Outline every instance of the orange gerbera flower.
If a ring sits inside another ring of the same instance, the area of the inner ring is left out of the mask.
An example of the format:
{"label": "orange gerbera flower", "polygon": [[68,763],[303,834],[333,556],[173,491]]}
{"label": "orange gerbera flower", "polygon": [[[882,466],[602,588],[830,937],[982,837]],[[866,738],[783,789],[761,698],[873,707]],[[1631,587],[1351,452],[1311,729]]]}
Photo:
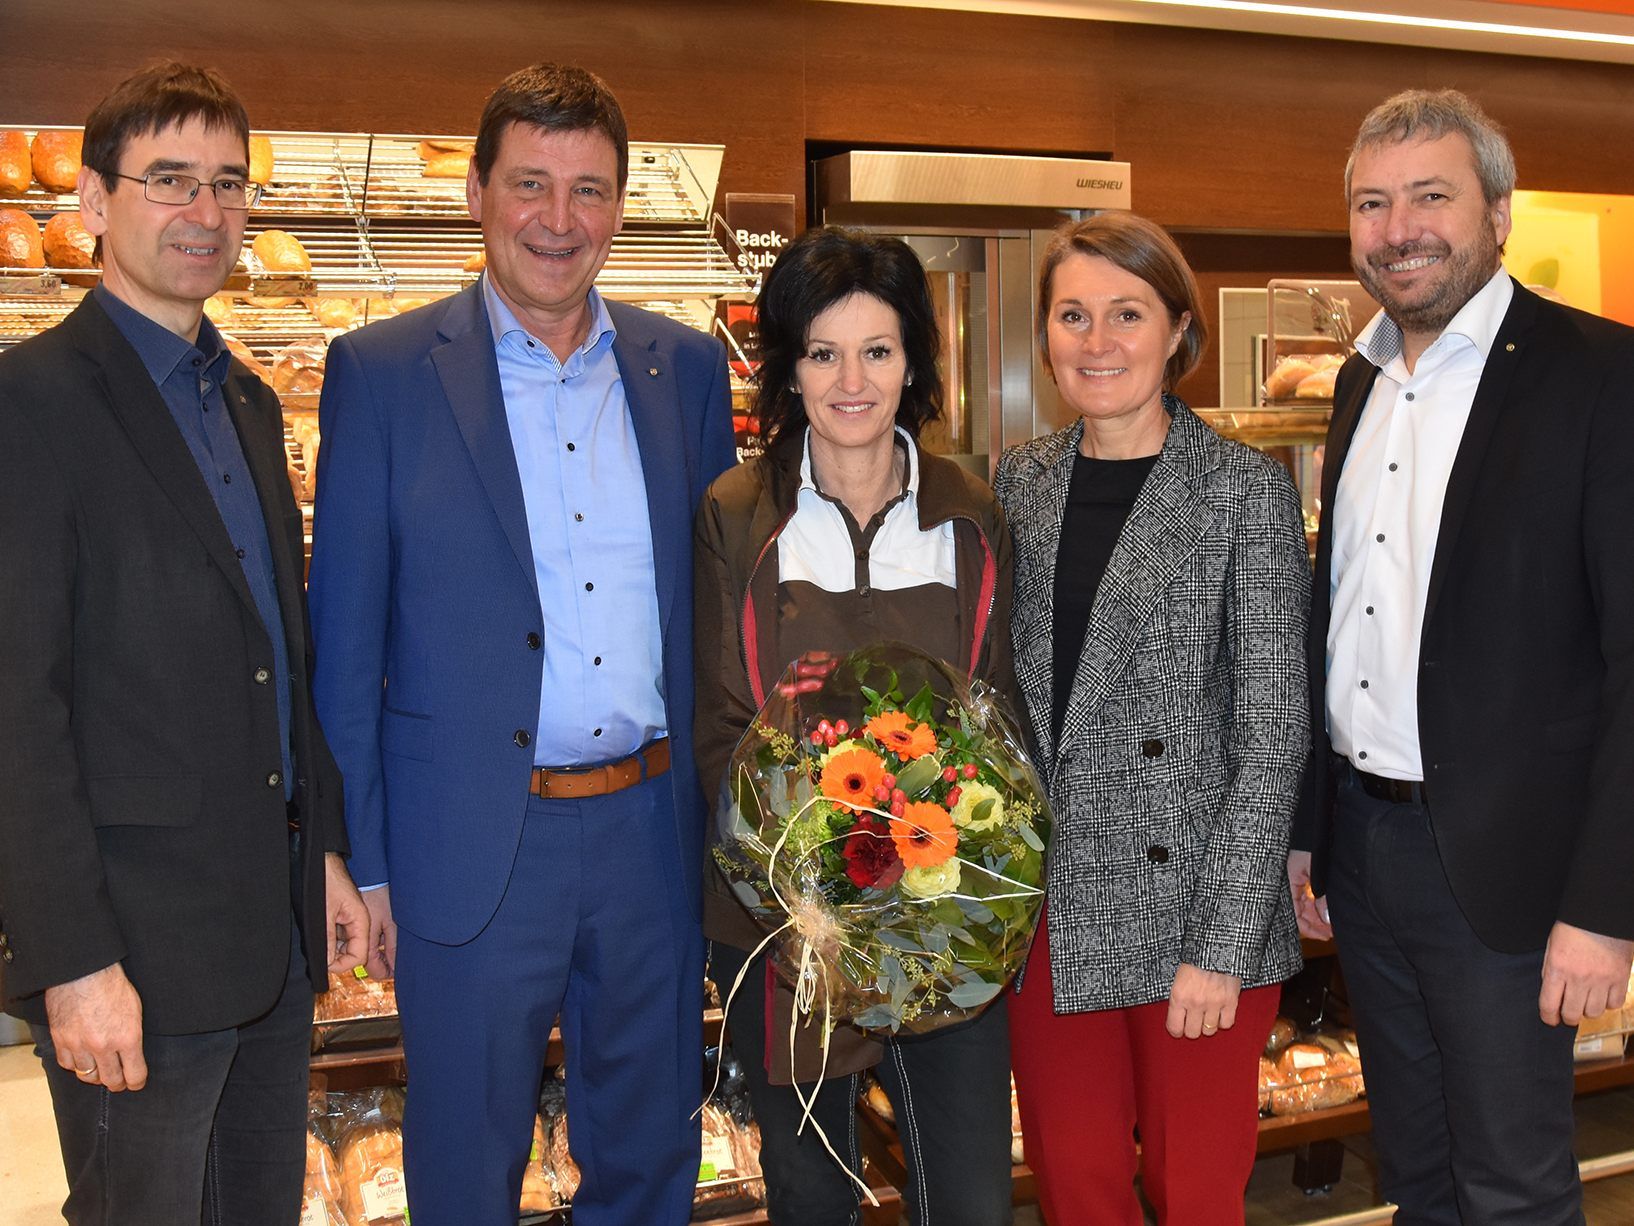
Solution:
{"label": "orange gerbera flower", "polygon": [[831,756],[821,773],[820,786],[822,794],[839,805],[853,811],[859,811],[876,805],[875,788],[879,786],[885,773],[885,765],[878,756],[864,749],[854,749]]}
{"label": "orange gerbera flower", "polygon": [[958,837],[950,813],[939,805],[927,802],[914,802],[906,805],[902,817],[892,817],[890,824],[892,836],[899,857],[907,868],[930,867],[942,864],[955,854]]}
{"label": "orange gerbera flower", "polygon": [[903,712],[886,712],[874,717],[865,726],[865,732],[904,760],[915,759],[934,751],[937,746],[936,734],[929,725],[917,723]]}

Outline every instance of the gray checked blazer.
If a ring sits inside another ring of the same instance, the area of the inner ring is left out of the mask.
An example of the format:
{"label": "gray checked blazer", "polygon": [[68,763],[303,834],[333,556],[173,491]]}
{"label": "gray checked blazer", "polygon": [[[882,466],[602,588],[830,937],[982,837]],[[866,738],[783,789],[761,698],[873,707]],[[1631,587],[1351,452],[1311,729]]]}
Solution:
{"label": "gray checked blazer", "polygon": [[1048,923],[1056,1010],[1071,1013],[1165,1000],[1181,962],[1240,977],[1245,988],[1279,982],[1299,970],[1302,957],[1285,873],[1290,827],[1309,741],[1305,647],[1310,580],[1299,498],[1284,467],[1249,447],[1221,438],[1175,397],[1163,398],[1172,422],[1159,458],[1131,510],[1097,592],[1059,744],[1045,743],[1051,723],[1054,571],[1081,423],[1005,451],[994,484],[1015,539],[1013,632],[1016,670],[1058,824],[1048,872]]}

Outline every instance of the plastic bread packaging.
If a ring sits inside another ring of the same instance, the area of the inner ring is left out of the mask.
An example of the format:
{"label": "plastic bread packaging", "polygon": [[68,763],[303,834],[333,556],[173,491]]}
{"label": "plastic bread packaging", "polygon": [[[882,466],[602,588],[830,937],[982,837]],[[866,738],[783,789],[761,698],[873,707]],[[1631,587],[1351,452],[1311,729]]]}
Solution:
{"label": "plastic bread packaging", "polygon": [[347,1226],[342,1205],[341,1184],[335,1156],[328,1143],[313,1130],[308,1130],[306,1137],[306,1167],[299,1226]]}
{"label": "plastic bread packaging", "polygon": [[1359,1057],[1355,1050],[1354,1039],[1347,1036],[1319,1035],[1289,1045],[1278,1058],[1274,1067],[1274,1079],[1268,1086],[1262,1068],[1260,1092],[1273,1115],[1283,1116],[1334,1107],[1352,1102],[1364,1095],[1365,1087]]}
{"label": "plastic bread packaging", "polygon": [[341,1190],[341,1205],[345,1226],[384,1226],[407,1222],[407,1201],[403,1175],[401,1123],[402,1091],[376,1088],[348,1096],[340,1111],[342,1120],[336,1144]]}
{"label": "plastic bread packaging", "polygon": [[328,342],[321,335],[291,342],[273,356],[271,385],[279,395],[304,394],[315,394],[321,391],[324,374]]}
{"label": "plastic bread packaging", "polygon": [[565,1085],[563,1081],[547,1077],[541,1090],[540,1113],[542,1120],[543,1164],[561,1204],[568,1204],[578,1189],[581,1178],[579,1169],[570,1152],[568,1134]]}

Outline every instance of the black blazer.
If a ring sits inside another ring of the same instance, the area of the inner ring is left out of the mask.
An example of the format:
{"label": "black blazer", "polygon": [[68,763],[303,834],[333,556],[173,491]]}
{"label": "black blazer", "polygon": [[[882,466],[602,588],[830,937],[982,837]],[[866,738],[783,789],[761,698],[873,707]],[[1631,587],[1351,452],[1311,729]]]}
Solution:
{"label": "black blazer", "polygon": [[[1634,935],[1634,594],[1634,329],[1546,301],[1517,285],[1482,374],[1447,486],[1429,585],[1418,669],[1419,727],[1431,821],[1452,891],[1479,937],[1495,949],[1517,953],[1542,947],[1556,919],[1615,938]],[[1313,887],[1323,893],[1335,787],[1325,720],[1326,647],[1331,605],[1331,515],[1324,514],[1318,541],[1310,640],[1314,751],[1293,845],[1314,852]],[[1339,372],[1323,470],[1322,507],[1331,510],[1345,457],[1377,370],[1356,355]]]}
{"label": "black blazer", "polygon": [[42,991],[120,960],[141,996],[148,1032],[182,1033],[226,1028],[253,1019],[276,1001],[288,967],[292,889],[296,889],[315,987],[326,982],[322,849],[344,850],[340,779],[313,715],[302,569],[301,519],[287,479],[278,399],[236,363],[224,389],[265,514],[292,670],[292,733],[303,850],[292,886],[289,820],[283,789],[271,647],[219,513],[173,419],[136,352],[89,296],[62,324],[0,356],[0,803],[0,989],[9,1012],[43,1022]]}

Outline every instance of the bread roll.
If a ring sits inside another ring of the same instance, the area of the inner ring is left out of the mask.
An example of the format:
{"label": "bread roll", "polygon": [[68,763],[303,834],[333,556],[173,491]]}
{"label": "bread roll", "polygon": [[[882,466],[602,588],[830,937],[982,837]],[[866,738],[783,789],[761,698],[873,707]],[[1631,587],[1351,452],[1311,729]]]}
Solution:
{"label": "bread roll", "polygon": [[426,159],[423,173],[424,177],[433,178],[464,179],[467,175],[472,155],[467,152],[438,152]]}
{"label": "bread roll", "polygon": [[307,305],[322,326],[337,329],[349,328],[356,323],[358,311],[356,300],[348,298],[317,298],[309,300]]}
{"label": "bread roll", "polygon": [[274,164],[274,155],[270,139],[263,135],[251,134],[248,139],[249,168],[248,177],[250,181],[264,186],[270,183]]}
{"label": "bread roll", "polygon": [[1282,399],[1291,396],[1300,382],[1315,372],[1315,368],[1308,357],[1295,355],[1281,358],[1265,381],[1265,392],[1270,399]]}
{"label": "bread roll", "polygon": [[1296,386],[1293,393],[1294,399],[1308,399],[1329,400],[1333,398],[1337,368],[1331,368],[1318,370],[1302,379]]}
{"label": "bread roll", "polygon": [[29,143],[22,131],[8,130],[0,132],[0,197],[20,197],[29,190],[32,174]]}
{"label": "bread roll", "polygon": [[42,131],[37,133],[32,143],[31,159],[34,178],[47,190],[58,193],[74,192],[77,187],[77,178],[81,163],[82,131]]}
{"label": "bread roll", "polygon": [[321,391],[326,360],[326,342],[319,338],[295,342],[280,350],[274,359],[272,385],[279,394],[309,394]]}
{"label": "bread roll", "polygon": [[306,1164],[301,1217],[299,1226],[346,1226],[342,1206],[342,1190],[334,1156],[326,1143],[310,1130],[306,1137]]}
{"label": "bread roll", "polygon": [[254,238],[250,249],[267,274],[289,274],[310,272],[312,267],[311,260],[303,245],[295,236],[285,231],[273,229],[263,231]]}
{"label": "bread roll", "polygon": [[255,356],[251,350],[242,341],[223,331],[220,336],[228,351],[257,377],[271,387],[273,381],[271,373]]}
{"label": "bread roll", "polygon": [[47,262],[52,267],[70,269],[90,269],[95,266],[94,253],[97,239],[84,228],[79,212],[75,211],[56,214],[48,220],[43,233],[43,248]]}
{"label": "bread roll", "polygon": [[428,137],[419,142],[418,151],[422,159],[429,159],[441,153],[461,153],[469,156],[474,153],[475,141],[469,138],[443,137]]}
{"label": "bread roll", "polygon": [[219,327],[231,325],[236,319],[236,309],[232,299],[224,294],[216,294],[205,300],[203,310],[206,317]]}
{"label": "bread roll", "polygon": [[19,268],[44,268],[45,260],[41,232],[31,215],[18,209],[0,209],[0,267]]}
{"label": "bread roll", "polygon": [[486,263],[485,251],[479,251],[465,260],[462,267],[465,272],[480,273],[485,269]]}

